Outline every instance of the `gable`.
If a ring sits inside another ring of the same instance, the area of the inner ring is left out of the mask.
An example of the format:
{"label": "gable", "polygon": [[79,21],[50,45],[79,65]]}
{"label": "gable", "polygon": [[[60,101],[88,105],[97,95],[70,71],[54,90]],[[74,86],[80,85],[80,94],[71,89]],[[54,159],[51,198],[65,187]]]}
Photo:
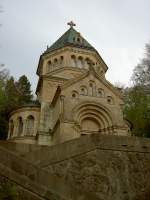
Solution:
{"label": "gable", "polygon": [[[104,77],[100,76],[92,69],[90,71],[83,74],[78,77],[73,79],[69,81],[61,87],[62,91],[67,91],[67,90],[71,92],[72,91],[77,91],[78,93],[82,93],[81,90],[82,88],[86,88],[84,89],[87,90],[87,95],[88,93],[88,89],[89,91],[92,86],[95,94],[92,95],[96,96],[100,96],[101,91],[105,97],[110,96],[114,97],[112,98],[117,98],[121,100],[122,98],[120,92],[115,88],[114,88],[112,84],[107,81]],[[91,94],[90,95],[91,97]]]}

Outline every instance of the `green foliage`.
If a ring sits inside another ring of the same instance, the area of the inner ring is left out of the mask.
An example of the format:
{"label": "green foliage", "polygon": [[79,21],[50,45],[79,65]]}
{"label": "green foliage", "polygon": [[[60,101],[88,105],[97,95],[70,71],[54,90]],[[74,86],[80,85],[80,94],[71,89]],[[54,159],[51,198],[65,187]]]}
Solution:
{"label": "green foliage", "polygon": [[32,102],[32,98],[33,98],[31,90],[31,86],[30,83],[25,75],[21,76],[18,81],[15,81],[13,77],[9,77],[8,71],[5,69],[1,69],[0,72],[0,139],[4,139],[7,137],[8,123],[8,116],[11,111],[19,106]]}
{"label": "green foliage", "polygon": [[18,193],[15,185],[10,183],[7,183],[3,184],[0,188],[0,200],[19,200],[19,193]]}
{"label": "green foliage", "polygon": [[150,119],[148,114],[150,98],[141,87],[135,86],[135,87],[128,89],[125,92],[125,103],[124,112],[125,118],[126,118],[133,123],[133,128],[132,133],[135,135],[139,136],[143,136],[150,137],[150,125],[149,121]]}
{"label": "green foliage", "polygon": [[124,113],[125,117],[133,123],[133,128],[132,132],[134,135],[141,136],[150,137],[150,46],[148,43],[146,46],[146,52],[145,56],[141,61],[135,68],[133,72],[132,79],[134,86],[131,88],[129,88],[124,91],[125,101]]}
{"label": "green foliage", "polygon": [[13,77],[10,77],[6,82],[5,89],[4,93],[6,101],[5,102],[5,106],[8,113],[11,109],[12,109],[18,105],[18,100],[17,89],[15,85],[15,82]]}
{"label": "green foliage", "polygon": [[6,82],[9,75],[7,70],[1,67],[0,70],[0,138],[3,138],[7,131],[7,124],[5,114],[5,101],[6,103],[5,88]]}
{"label": "green foliage", "polygon": [[31,93],[31,85],[26,76],[24,75],[20,77],[16,85],[17,86],[18,96],[18,101],[20,104],[25,103],[30,103],[32,101],[33,95]]}
{"label": "green foliage", "polygon": [[150,44],[146,44],[146,51],[145,56],[141,61],[135,68],[133,74],[132,79],[135,85],[141,85],[147,87],[145,88],[149,88],[150,86]]}

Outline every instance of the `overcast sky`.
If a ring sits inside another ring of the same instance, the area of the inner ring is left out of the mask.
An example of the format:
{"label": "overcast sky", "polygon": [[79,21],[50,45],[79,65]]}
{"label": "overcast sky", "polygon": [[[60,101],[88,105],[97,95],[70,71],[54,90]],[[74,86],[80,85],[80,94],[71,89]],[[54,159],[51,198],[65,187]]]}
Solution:
{"label": "overcast sky", "polygon": [[82,35],[91,44],[97,49],[109,68],[107,74],[107,78],[111,83],[120,82],[127,85],[130,84],[130,78],[132,74],[132,70],[143,56],[145,44],[150,41],[150,0],[0,0],[0,4],[3,8],[4,12],[0,13],[0,24],[3,24],[0,28],[0,63],[4,63],[6,67],[11,71],[9,72],[17,78],[23,74],[27,75],[32,84],[33,89],[35,89],[37,82],[36,70],[39,58],[39,57],[46,48],[47,45],[51,45],[54,42],[68,29],[67,22],[73,20],[76,24],[76,28]]}

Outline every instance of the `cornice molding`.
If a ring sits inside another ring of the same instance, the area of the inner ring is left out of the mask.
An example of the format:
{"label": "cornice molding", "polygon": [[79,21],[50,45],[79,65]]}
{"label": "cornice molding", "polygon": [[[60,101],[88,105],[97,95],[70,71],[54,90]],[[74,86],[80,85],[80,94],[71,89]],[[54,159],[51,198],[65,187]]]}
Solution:
{"label": "cornice molding", "polygon": [[22,112],[31,111],[39,112],[40,114],[40,106],[32,106],[34,107],[30,106],[25,106],[27,107],[21,107],[17,109],[16,109],[9,114],[9,118],[10,117],[15,114],[18,113]]}
{"label": "cornice molding", "polygon": [[89,56],[93,55],[94,56],[99,60],[100,64],[104,67],[105,71],[106,72],[108,68],[108,67],[100,55],[97,51],[88,50],[75,47],[71,47],[68,46],[64,47],[60,49],[58,49],[52,52],[50,52],[46,54],[42,54],[41,57],[44,59],[48,59],[59,54],[67,51],[75,53],[83,54]]}
{"label": "cornice molding", "polygon": [[84,72],[89,70],[81,68],[67,66],[63,66],[65,67],[58,68],[44,75],[52,75],[65,70],[70,70],[78,72]]}

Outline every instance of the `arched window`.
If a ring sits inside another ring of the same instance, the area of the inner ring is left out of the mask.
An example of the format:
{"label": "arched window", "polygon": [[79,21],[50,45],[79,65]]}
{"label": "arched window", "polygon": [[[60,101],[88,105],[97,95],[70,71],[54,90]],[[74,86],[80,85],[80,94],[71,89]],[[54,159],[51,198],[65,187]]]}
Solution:
{"label": "arched window", "polygon": [[14,124],[12,119],[10,122],[10,133],[9,137],[11,138],[13,136],[14,128]]}
{"label": "arched window", "polygon": [[100,72],[101,74],[102,76],[104,74],[104,70],[102,68]]}
{"label": "arched window", "polygon": [[26,135],[33,135],[34,129],[34,118],[31,114],[30,117],[29,115],[27,119],[26,130]]}
{"label": "arched window", "polygon": [[91,80],[90,82],[89,80],[89,88],[88,95],[91,96],[95,96],[95,82]]}
{"label": "arched window", "polygon": [[72,98],[77,98],[79,96],[78,92],[74,90],[73,92],[72,90]]}
{"label": "arched window", "polygon": [[59,63],[58,62],[57,58],[55,58],[54,61],[55,64]]}
{"label": "arched window", "polygon": [[60,64],[63,64],[64,58],[62,55],[60,58]]}
{"label": "arched window", "polygon": [[48,61],[47,64],[47,70],[46,71],[47,73],[51,71],[51,65],[52,65],[51,61]]}
{"label": "arched window", "polygon": [[85,69],[89,69],[90,65],[90,59],[88,58],[86,58],[84,63],[84,67]]}
{"label": "arched window", "polygon": [[114,104],[114,101],[112,97],[111,96],[107,96],[107,102],[110,104]]}
{"label": "arched window", "polygon": [[77,62],[78,60],[77,65],[77,67],[82,68],[83,68],[83,58],[80,56],[79,55]]}
{"label": "arched window", "polygon": [[58,65],[58,59],[56,57],[54,60],[54,67],[57,67]]}
{"label": "arched window", "polygon": [[78,36],[77,41],[79,43],[81,43],[81,40]]}
{"label": "arched window", "polygon": [[93,84],[91,82],[89,85],[89,95],[92,96],[93,96]]}
{"label": "arched window", "polygon": [[82,43],[82,39],[80,33],[76,36],[76,43],[80,45]]}
{"label": "arched window", "polygon": [[100,87],[97,91],[97,96],[100,97],[104,97],[104,90],[101,88]]}
{"label": "arched window", "polygon": [[80,93],[82,95],[87,95],[87,90],[86,86],[81,86]]}
{"label": "arched window", "polygon": [[18,120],[18,128],[17,135],[20,136],[22,135],[23,131],[23,122],[22,117],[19,117]]}
{"label": "arched window", "polygon": [[76,67],[76,63],[77,65],[76,60],[76,59],[75,55],[72,55],[71,58],[71,67]]}

